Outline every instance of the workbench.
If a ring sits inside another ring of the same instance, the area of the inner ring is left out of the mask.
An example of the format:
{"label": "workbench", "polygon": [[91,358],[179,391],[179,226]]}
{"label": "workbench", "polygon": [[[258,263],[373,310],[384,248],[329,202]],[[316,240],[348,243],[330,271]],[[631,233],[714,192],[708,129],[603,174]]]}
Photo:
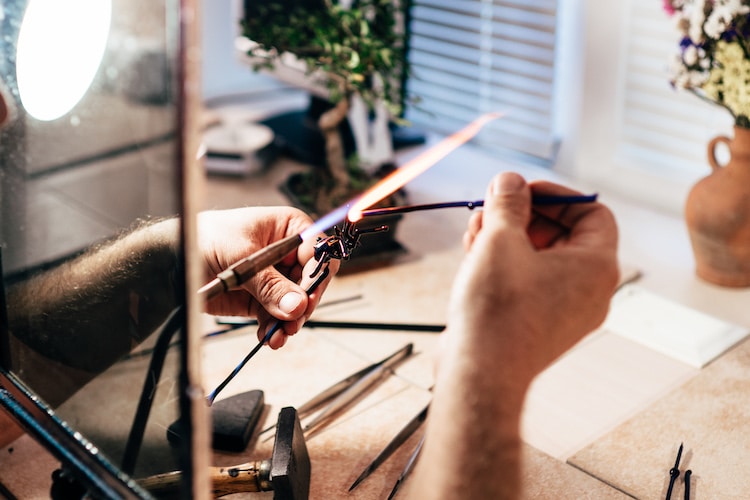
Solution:
{"label": "workbench", "polygon": [[[743,340],[703,368],[694,367],[602,328],[591,334],[534,381],[523,420],[526,498],[663,499],[679,443],[685,446],[681,468],[693,469],[693,498],[744,498],[750,482],[743,470],[750,459],[748,412],[743,395],[750,393],[750,378],[747,371],[750,343]],[[420,429],[383,465],[351,493],[347,493],[350,484],[403,425],[429,401],[439,337],[436,333],[325,328],[304,328],[277,352],[264,348],[222,392],[221,399],[253,389],[263,389],[267,405],[259,429],[274,421],[281,406],[298,406],[325,387],[412,342],[416,353],[336,420],[307,441],[313,467],[310,498],[386,498],[422,434]],[[313,319],[321,320],[429,324],[444,323],[450,288],[463,253],[460,240],[471,212],[462,208],[407,214],[399,224],[396,237],[406,251],[380,266],[335,276],[322,301]],[[749,289],[724,289],[707,284],[694,277],[689,243],[680,218],[638,207],[602,192],[599,198],[614,209],[620,228],[623,269],[642,273],[637,285],[678,303],[750,330]],[[487,182],[500,170],[519,170],[529,178],[558,179],[547,170],[521,169],[492,159],[472,146],[465,146],[407,186],[411,204],[483,198]],[[282,159],[266,172],[250,177],[209,177],[206,187],[206,208],[228,208],[247,205],[273,205],[287,203],[277,188],[287,174],[304,166]],[[207,392],[220,383],[257,341],[254,327],[246,327],[205,341],[203,372]],[[33,451],[37,445],[26,436],[0,452],[0,481],[14,492],[31,486],[20,486],[29,476],[29,462],[51,471],[57,464]],[[273,440],[254,439],[247,453],[214,453],[215,465],[228,465],[269,457]],[[212,317],[203,317],[206,332],[218,329]],[[272,498],[272,494],[240,494],[238,498]],[[672,498],[682,498],[682,482],[678,483]],[[39,485],[37,490],[45,493],[49,486]],[[401,152],[403,159],[417,151]]]}
{"label": "workbench", "polygon": [[[750,341],[741,340],[701,369],[614,333],[604,326],[587,337],[536,379],[529,394],[522,426],[527,466],[524,477],[527,498],[664,498],[678,446],[684,442],[681,470],[692,468],[692,498],[742,498],[750,482],[740,469],[750,460],[750,431],[741,423],[748,417],[742,394],[750,394],[750,379],[745,360],[750,356]],[[417,354],[398,368],[392,377],[319,435],[308,440],[314,468],[312,487],[313,498],[386,498],[418,440],[417,435],[349,495],[345,492],[351,483],[410,417],[416,414],[428,400],[439,336],[429,333],[316,329],[305,329],[278,352],[260,354],[235,392],[264,387],[273,417],[281,405],[301,403],[331,383],[413,341]],[[316,310],[314,320],[392,322],[435,324],[444,322],[449,290],[463,252],[460,240],[471,212],[462,208],[408,214],[398,225],[397,239],[408,251],[383,267],[334,277],[322,303],[361,295],[360,299]],[[606,192],[599,195],[615,212],[620,230],[620,254],[624,281],[639,275],[635,285],[674,303],[750,331],[749,290],[715,287],[696,278],[687,234],[680,217],[636,206]],[[482,198],[488,181],[499,171],[513,167],[491,159],[471,146],[465,146],[410,183],[407,189],[411,204]],[[253,204],[257,179],[210,178],[207,192],[217,209],[243,199]],[[217,384],[226,370],[214,372],[219,345],[211,345],[206,352],[206,377]],[[545,170],[520,169],[529,179],[538,178],[567,182]],[[281,183],[286,173],[275,169],[261,177],[272,186]],[[681,475],[672,498],[682,498]],[[284,202],[270,188],[271,204]],[[216,456],[227,464],[237,457]],[[255,369],[262,380],[251,380]]]}

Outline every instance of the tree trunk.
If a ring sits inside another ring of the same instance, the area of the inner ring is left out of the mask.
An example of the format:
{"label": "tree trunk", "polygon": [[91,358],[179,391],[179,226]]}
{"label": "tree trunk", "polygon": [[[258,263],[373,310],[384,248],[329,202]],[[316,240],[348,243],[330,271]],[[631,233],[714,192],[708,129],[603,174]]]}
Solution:
{"label": "tree trunk", "polygon": [[348,194],[350,182],[346,161],[344,147],[339,126],[346,117],[349,109],[349,102],[348,98],[342,98],[335,107],[321,115],[318,121],[318,125],[324,138],[325,143],[326,165],[333,184],[329,190],[322,189],[316,199],[316,210],[320,216],[329,212],[345,201]]}

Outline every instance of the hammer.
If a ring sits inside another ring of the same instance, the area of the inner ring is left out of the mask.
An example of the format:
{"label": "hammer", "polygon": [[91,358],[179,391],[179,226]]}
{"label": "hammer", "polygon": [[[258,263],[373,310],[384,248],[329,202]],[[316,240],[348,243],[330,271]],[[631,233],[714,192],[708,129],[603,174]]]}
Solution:
{"label": "hammer", "polygon": [[[311,466],[307,448],[296,408],[286,407],[280,410],[276,431],[277,432],[271,459],[250,462],[228,467],[210,467],[213,495],[217,497],[242,492],[274,491],[273,500],[307,500],[309,493]],[[176,497],[180,491],[182,472],[174,471],[138,480],[138,484],[157,498]]]}

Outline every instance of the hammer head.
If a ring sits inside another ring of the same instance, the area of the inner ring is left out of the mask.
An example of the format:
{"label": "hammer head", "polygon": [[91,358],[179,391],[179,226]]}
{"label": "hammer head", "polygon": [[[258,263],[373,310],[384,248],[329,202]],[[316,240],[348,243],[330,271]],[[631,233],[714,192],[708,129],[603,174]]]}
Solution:
{"label": "hammer head", "polygon": [[276,435],[271,462],[271,472],[270,476],[273,487],[275,500],[307,500],[309,495],[311,465],[299,418],[296,409],[292,407],[285,407],[280,410],[277,424]]}

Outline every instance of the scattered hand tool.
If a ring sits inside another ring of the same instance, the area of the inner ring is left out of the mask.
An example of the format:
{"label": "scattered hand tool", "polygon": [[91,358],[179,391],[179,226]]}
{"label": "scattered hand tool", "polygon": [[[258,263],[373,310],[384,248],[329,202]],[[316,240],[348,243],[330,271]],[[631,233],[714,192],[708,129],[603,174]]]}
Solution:
{"label": "scattered hand tool", "polygon": [[413,344],[409,343],[395,354],[376,364],[360,378],[352,383],[349,387],[344,389],[303,428],[303,432],[308,433],[320,428],[325,423],[329,421],[338,413],[342,410],[388,373],[398,363],[413,353]]}
{"label": "scattered hand tool", "polygon": [[388,497],[388,500],[392,500],[395,496],[400,486],[405,480],[408,475],[413,469],[423,446],[425,437],[423,436],[420,441],[417,445],[405,467],[394,486]]}
{"label": "scattered hand tool", "polygon": [[[263,346],[269,342],[274,333],[280,329],[283,323],[279,320],[274,323],[265,335],[225,379],[208,395],[207,400],[209,406],[212,405],[215,399],[222,390],[232,381],[245,365]],[[314,282],[307,288],[306,293],[310,296],[317,288],[326,278],[329,274],[329,268],[325,267]]]}
{"label": "scattered hand tool", "polygon": [[429,403],[427,406],[408,422],[406,426],[397,433],[396,435],[380,453],[375,458],[365,470],[360,475],[348,489],[351,491],[374,471],[413,434],[422,424],[426,419],[429,407]]}
{"label": "scattered hand tool", "polygon": [[[257,389],[237,394],[215,402],[210,408],[212,428],[212,447],[216,450],[240,452],[246,449],[265,407],[263,391]],[[179,419],[168,427],[167,432],[168,441],[175,446],[179,445],[184,438],[183,421]]]}
{"label": "scattered hand tool", "polygon": [[[369,374],[383,366],[387,369],[391,368],[397,363],[412,353],[414,344],[410,343],[404,347],[380,361],[372,364],[350,375],[327,388],[300,406],[297,410],[301,418],[308,415],[320,408],[323,405],[329,402],[333,405],[338,401],[336,398],[340,397],[349,401],[353,400],[357,395],[367,388],[356,385]],[[274,428],[274,424],[260,431],[262,434]],[[356,395],[349,392],[355,386],[360,389]],[[342,405],[337,404],[340,408]],[[330,411],[326,410],[330,415]]]}
{"label": "scattered hand tool", "polygon": [[[244,463],[236,466],[211,468],[212,492],[216,497],[242,492],[273,491],[273,500],[307,500],[309,493],[311,466],[309,456],[297,411],[291,407],[284,407],[279,413],[275,443],[271,459]],[[175,496],[179,494],[182,476],[180,470],[149,477],[138,481],[139,485],[159,498]]]}
{"label": "scattered hand tool", "polygon": [[683,444],[681,443],[677,453],[676,460],[674,466],[669,471],[670,478],[668,487],[666,495],[666,500],[670,500],[674,484],[680,473],[679,470],[679,464],[681,456],[683,449]]}

